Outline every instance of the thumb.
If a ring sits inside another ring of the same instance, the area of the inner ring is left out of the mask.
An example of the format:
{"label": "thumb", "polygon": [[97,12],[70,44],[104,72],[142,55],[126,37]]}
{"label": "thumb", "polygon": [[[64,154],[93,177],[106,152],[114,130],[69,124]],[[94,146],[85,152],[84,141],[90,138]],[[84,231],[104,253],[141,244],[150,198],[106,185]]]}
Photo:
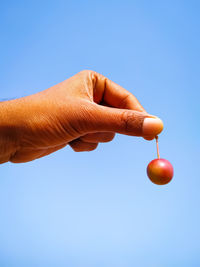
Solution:
{"label": "thumb", "polygon": [[88,120],[88,130],[96,132],[114,132],[127,135],[136,136],[141,136],[148,140],[153,139],[157,135],[163,130],[163,122],[157,117],[149,114],[145,112],[135,111],[136,110],[123,109],[113,108],[94,104],[96,106],[92,109],[92,113],[90,117],[90,123]]}

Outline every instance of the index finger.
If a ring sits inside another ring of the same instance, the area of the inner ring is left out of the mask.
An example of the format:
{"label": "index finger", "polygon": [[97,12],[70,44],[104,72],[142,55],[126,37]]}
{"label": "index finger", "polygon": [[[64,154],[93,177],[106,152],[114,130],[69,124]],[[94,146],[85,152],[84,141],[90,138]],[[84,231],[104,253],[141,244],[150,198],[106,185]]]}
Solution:
{"label": "index finger", "polygon": [[136,110],[138,111],[145,112],[145,110],[134,95],[119,85],[100,74],[95,72],[93,72],[94,90],[94,101],[99,104],[102,102],[107,104],[112,107],[119,108]]}

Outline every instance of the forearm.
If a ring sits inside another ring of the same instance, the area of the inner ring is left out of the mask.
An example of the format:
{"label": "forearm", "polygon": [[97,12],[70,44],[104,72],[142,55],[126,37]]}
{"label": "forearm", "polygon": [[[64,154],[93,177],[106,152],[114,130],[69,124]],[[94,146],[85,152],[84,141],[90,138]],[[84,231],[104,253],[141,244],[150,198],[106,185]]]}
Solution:
{"label": "forearm", "polygon": [[19,145],[19,136],[20,132],[18,120],[18,111],[16,108],[18,101],[19,100],[10,100],[12,101],[8,101],[0,102],[0,163],[4,163],[9,161],[12,156],[16,151]]}

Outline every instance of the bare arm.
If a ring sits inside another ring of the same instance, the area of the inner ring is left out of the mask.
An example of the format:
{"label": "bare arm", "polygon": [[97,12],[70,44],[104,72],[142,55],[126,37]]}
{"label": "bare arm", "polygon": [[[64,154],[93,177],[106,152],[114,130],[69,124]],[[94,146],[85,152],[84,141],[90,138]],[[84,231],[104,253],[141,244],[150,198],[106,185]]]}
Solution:
{"label": "bare arm", "polygon": [[27,162],[42,157],[69,145],[76,151],[90,151],[95,149],[99,143],[111,141],[116,133],[143,137],[148,140],[152,139],[163,130],[163,122],[158,118],[147,113],[136,98],[128,91],[98,73],[91,71],[82,71],[74,76],[48,89],[36,94],[14,100],[2,102],[0,104],[0,164],[9,161],[16,163]]}

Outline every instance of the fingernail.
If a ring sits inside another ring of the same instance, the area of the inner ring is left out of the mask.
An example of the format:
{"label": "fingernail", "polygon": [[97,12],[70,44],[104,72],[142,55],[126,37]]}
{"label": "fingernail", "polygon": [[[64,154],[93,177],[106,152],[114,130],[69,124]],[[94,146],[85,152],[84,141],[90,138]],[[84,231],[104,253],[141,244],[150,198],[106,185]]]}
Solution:
{"label": "fingernail", "polygon": [[143,135],[146,136],[155,136],[160,133],[163,129],[164,126],[162,120],[156,117],[152,118],[145,118],[143,124]]}

